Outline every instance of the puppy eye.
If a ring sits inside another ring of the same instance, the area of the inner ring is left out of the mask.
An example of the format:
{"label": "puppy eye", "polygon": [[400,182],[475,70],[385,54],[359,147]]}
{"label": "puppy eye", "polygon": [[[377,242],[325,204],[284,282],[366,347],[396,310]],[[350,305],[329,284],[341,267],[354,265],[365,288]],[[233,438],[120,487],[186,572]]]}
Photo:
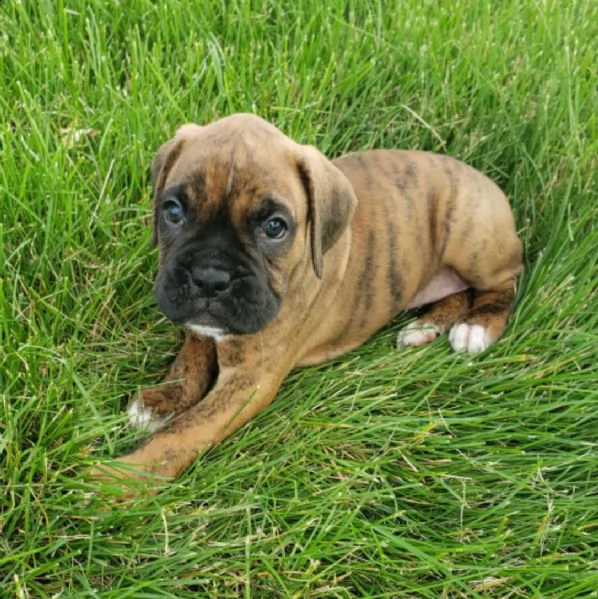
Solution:
{"label": "puppy eye", "polygon": [[266,236],[270,239],[275,240],[279,240],[283,238],[286,234],[288,230],[288,226],[284,219],[278,217],[274,217],[264,222],[262,226],[264,232]]}
{"label": "puppy eye", "polygon": [[181,223],[184,217],[184,211],[182,205],[176,200],[168,200],[163,203],[164,218],[170,223],[176,225]]}

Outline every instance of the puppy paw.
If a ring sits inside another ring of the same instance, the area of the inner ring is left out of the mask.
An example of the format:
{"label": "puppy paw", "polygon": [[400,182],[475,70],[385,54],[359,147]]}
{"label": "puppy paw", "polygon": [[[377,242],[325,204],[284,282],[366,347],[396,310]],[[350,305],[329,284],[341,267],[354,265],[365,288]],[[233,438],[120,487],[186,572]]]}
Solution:
{"label": "puppy paw", "polygon": [[397,347],[404,348],[414,346],[420,346],[435,340],[442,332],[439,327],[433,324],[414,321],[399,331],[397,338]]}
{"label": "puppy paw", "polygon": [[127,412],[131,426],[138,429],[152,433],[161,428],[168,419],[168,416],[159,414],[151,408],[145,406],[143,395],[139,392],[129,404],[127,408]]}
{"label": "puppy paw", "polygon": [[449,341],[454,351],[458,353],[476,353],[484,351],[493,344],[493,341],[488,333],[487,329],[481,325],[464,323],[457,323],[449,330]]}

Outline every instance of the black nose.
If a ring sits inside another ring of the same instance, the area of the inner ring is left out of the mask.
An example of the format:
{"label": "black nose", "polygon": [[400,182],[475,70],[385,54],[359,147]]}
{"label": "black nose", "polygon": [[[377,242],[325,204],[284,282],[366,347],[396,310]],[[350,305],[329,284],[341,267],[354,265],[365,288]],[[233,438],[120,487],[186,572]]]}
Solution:
{"label": "black nose", "polygon": [[226,271],[219,268],[211,267],[193,267],[190,272],[192,281],[201,296],[207,298],[214,298],[224,293],[230,288],[231,280],[230,274]]}

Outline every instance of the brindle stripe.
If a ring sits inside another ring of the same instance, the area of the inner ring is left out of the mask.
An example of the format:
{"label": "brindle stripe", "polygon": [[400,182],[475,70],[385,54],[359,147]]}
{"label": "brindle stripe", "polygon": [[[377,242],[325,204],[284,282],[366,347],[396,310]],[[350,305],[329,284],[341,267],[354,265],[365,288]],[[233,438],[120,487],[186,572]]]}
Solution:
{"label": "brindle stripe", "polygon": [[402,171],[395,175],[393,183],[399,192],[401,203],[398,208],[404,211],[404,216],[406,221],[409,225],[410,232],[414,232],[418,227],[417,216],[417,212],[415,203],[417,199],[414,194],[417,189],[417,167],[413,161],[407,160]]}
{"label": "brindle stripe", "polygon": [[454,171],[450,167],[450,159],[447,157],[438,157],[442,159],[442,163],[444,172],[448,180],[449,188],[447,197],[445,203],[445,213],[443,217],[444,227],[444,237],[440,254],[439,253],[440,260],[443,260],[448,242],[451,232],[452,220],[456,206],[457,188]]}
{"label": "brindle stripe", "polygon": [[381,174],[381,178],[380,179],[379,184],[384,186],[386,189],[386,183],[392,181],[395,175],[395,171],[391,168],[387,160],[382,160],[376,164]]}
{"label": "brindle stripe", "polygon": [[387,280],[390,296],[391,303],[393,310],[398,310],[402,302],[403,296],[403,285],[402,278],[398,270],[397,247],[397,236],[399,233],[392,218],[387,218],[387,242],[389,255],[387,265]]}
{"label": "brindle stripe", "polygon": [[363,276],[359,280],[360,289],[363,293],[359,296],[362,303],[361,308],[362,316],[359,324],[360,328],[364,327],[370,314],[375,295],[375,288],[374,284],[376,269],[375,257],[376,251],[376,237],[374,229],[369,231],[367,242],[366,253],[366,257]]}
{"label": "brindle stripe", "polygon": [[467,244],[471,238],[475,225],[479,218],[479,199],[482,194],[480,183],[481,179],[477,177],[471,184],[476,187],[472,191],[471,197],[472,201],[469,202],[466,216],[464,217],[465,223],[461,237],[463,245]]}
{"label": "brindle stripe", "polygon": [[368,268],[368,260],[366,255],[366,259],[362,263],[363,265],[356,280],[355,288],[353,290],[353,309],[350,313],[350,318],[348,319],[346,329],[348,330],[352,330],[357,320],[358,315],[361,311],[362,297],[362,292],[363,288],[362,282],[366,279]]}
{"label": "brindle stripe", "polygon": [[358,165],[359,169],[361,169],[363,176],[365,182],[368,190],[372,189],[375,185],[375,181],[373,175],[371,171],[370,165],[362,154],[356,154],[354,157]]}
{"label": "brindle stripe", "polygon": [[433,256],[437,256],[437,205],[435,191],[433,187],[430,187],[426,195],[427,203],[427,210],[429,230],[429,237],[432,254]]}
{"label": "brindle stripe", "polygon": [[409,186],[413,186],[417,183],[418,173],[418,169],[416,163],[411,159],[406,161],[404,174],[404,178]]}
{"label": "brindle stripe", "polygon": [[[488,292],[494,296],[488,303],[483,303],[484,298],[482,293],[474,302],[474,306],[469,314],[469,318],[486,315],[499,315],[508,312],[514,300],[514,291],[512,288],[501,293],[495,292]],[[478,305],[476,305],[478,301],[482,302]]]}
{"label": "brindle stripe", "polygon": [[229,166],[229,172],[227,180],[226,187],[223,194],[223,202],[227,203],[232,194],[234,188],[236,169],[236,154],[234,146],[231,151]]}
{"label": "brindle stripe", "polygon": [[402,208],[397,201],[397,195],[392,188],[387,188],[386,182],[392,182],[396,173],[391,167],[389,161],[383,159],[376,164],[380,175],[380,185],[384,184],[384,192],[388,189],[388,193],[378,199],[386,224],[386,241],[388,252],[388,259],[386,262],[386,276],[388,288],[389,306],[393,311],[398,309],[401,303],[403,295],[403,283],[402,278],[399,272],[397,251],[398,251],[397,237],[402,233],[399,229],[399,222],[394,213]]}
{"label": "brindle stripe", "polygon": [[395,186],[401,193],[406,194],[408,189],[415,187],[418,179],[418,171],[417,166],[413,160],[409,159],[405,159],[404,163],[403,170],[396,173],[393,178],[393,182]]}

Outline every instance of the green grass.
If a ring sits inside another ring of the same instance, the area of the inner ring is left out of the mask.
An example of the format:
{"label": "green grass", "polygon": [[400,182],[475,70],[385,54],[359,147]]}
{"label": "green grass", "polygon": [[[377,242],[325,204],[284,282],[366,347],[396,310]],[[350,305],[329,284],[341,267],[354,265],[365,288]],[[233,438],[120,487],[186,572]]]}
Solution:
{"label": "green grass", "polygon": [[[406,1],[197,1],[3,0],[0,9],[0,597],[582,597],[598,595],[598,175],[598,4],[590,0]],[[253,111],[271,120],[299,141],[316,144],[329,156],[368,147],[420,148],[453,154],[492,176],[510,194],[527,253],[516,312],[503,340],[482,356],[454,356],[445,339],[422,349],[394,351],[393,340],[406,315],[362,347],[334,363],[293,372],[268,411],[206,455],[178,481],[152,500],[110,509],[81,474],[92,462],[124,453],[139,441],[127,427],[122,409],[132,391],[160,381],[182,337],[158,312],[151,293],[157,255],[150,247],[150,194],[147,170],[155,150],[183,121],[207,122],[236,111]],[[90,129],[74,144],[71,131]]]}

